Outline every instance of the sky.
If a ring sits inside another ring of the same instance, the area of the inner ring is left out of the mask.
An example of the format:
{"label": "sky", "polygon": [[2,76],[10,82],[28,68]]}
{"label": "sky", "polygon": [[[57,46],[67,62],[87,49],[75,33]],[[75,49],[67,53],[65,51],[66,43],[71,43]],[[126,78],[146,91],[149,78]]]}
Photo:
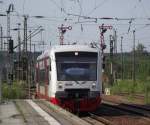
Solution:
{"label": "sky", "polygon": [[[100,43],[100,33],[99,28],[102,24],[114,26],[112,30],[108,30],[105,34],[105,42],[107,46],[106,52],[109,52],[109,35],[113,35],[114,28],[117,32],[117,51],[120,52],[120,47],[121,35],[123,38],[123,52],[131,51],[133,47],[133,30],[135,30],[135,35],[136,45],[141,42],[146,48],[146,50],[150,51],[150,8],[150,0],[0,0],[0,14],[5,14],[8,8],[9,4],[14,4],[14,12],[11,13],[11,29],[15,28],[17,27],[17,23],[21,23],[21,27],[23,28],[23,15],[28,15],[28,27],[33,27],[34,29],[28,29],[33,30],[38,27],[41,26],[43,27],[44,31],[32,38],[32,41],[40,44],[42,40],[48,45],[42,46],[38,46],[37,50],[41,50],[46,49],[51,45],[59,44],[59,32],[58,28],[62,23],[66,26],[72,26],[72,30],[67,31],[64,36],[64,43],[72,43],[76,42],[79,44],[87,44],[93,42]],[[6,34],[7,25],[6,21],[6,17],[0,17],[0,23],[3,27],[4,31],[4,34]],[[11,30],[11,34],[16,44],[17,44],[17,32]],[[114,19],[109,20],[99,19],[105,17],[109,17]],[[44,18],[39,19],[34,16],[43,16]],[[88,19],[82,17],[90,17]],[[20,32],[23,34],[23,31]]]}

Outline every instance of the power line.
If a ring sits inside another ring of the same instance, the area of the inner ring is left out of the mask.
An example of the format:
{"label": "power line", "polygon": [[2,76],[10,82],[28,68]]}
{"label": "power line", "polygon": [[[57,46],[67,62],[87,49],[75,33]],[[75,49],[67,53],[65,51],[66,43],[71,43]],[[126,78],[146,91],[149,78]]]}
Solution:
{"label": "power line", "polygon": [[122,21],[128,21],[133,20],[131,21],[136,20],[148,20],[149,22],[150,18],[149,16],[149,18],[139,17],[132,17],[126,18],[112,17],[94,17],[83,15],[76,14],[72,13],[67,13],[68,16],[81,17],[79,18],[88,19],[102,20],[109,20]]}
{"label": "power line", "polygon": [[[142,25],[146,25],[139,28],[135,28],[136,32],[137,32],[146,28],[149,26],[150,26],[150,24],[144,24]],[[118,34],[118,36],[127,35],[133,31],[128,31],[130,32]],[[135,25],[135,24],[134,23],[134,25]]]}
{"label": "power line", "polygon": [[101,2],[96,6],[87,14],[85,15],[90,15],[97,9],[108,1],[110,0],[104,0]]}
{"label": "power line", "polygon": [[[80,10],[79,15],[83,14],[82,13],[82,7],[81,2],[82,1],[78,0],[78,2]],[[81,17],[78,17],[78,23],[80,18]]]}
{"label": "power line", "polygon": [[141,4],[143,10],[146,16],[147,18],[148,16],[148,15],[146,11],[142,1],[139,1]]}
{"label": "power line", "polygon": [[25,5],[25,0],[23,0],[23,6],[22,4],[23,13],[24,15]]}
{"label": "power line", "polygon": [[48,0],[51,1],[61,12],[65,12],[63,13],[67,14],[66,10],[60,6],[53,0]]}

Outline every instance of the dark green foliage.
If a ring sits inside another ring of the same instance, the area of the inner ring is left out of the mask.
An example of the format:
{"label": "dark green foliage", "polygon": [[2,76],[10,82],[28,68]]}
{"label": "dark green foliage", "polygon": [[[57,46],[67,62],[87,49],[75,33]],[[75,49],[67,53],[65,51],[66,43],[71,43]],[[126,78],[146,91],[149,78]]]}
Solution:
{"label": "dark green foliage", "polygon": [[25,94],[24,85],[25,84],[21,83],[14,82],[13,85],[8,85],[7,83],[3,83],[2,86],[2,95],[3,99],[21,99],[25,98]]}

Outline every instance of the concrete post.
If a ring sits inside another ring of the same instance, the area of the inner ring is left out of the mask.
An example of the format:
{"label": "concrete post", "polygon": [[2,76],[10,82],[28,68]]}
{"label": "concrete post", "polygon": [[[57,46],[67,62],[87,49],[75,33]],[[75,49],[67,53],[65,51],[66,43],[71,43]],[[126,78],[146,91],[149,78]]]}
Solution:
{"label": "concrete post", "polygon": [[1,67],[0,69],[0,105],[2,101],[2,78]]}

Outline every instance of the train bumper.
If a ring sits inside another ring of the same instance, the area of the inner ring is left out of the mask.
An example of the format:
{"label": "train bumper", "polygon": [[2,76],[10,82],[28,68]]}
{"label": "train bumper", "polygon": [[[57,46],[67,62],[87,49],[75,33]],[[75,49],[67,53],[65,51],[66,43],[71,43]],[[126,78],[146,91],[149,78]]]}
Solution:
{"label": "train bumper", "polygon": [[75,99],[62,99],[54,98],[50,98],[50,101],[54,104],[61,106],[61,107],[73,112],[78,111],[82,112],[93,111],[95,110],[100,106],[101,102],[101,97],[99,96],[95,98]]}
{"label": "train bumper", "polygon": [[[80,93],[82,92],[78,92],[74,91],[76,92],[70,91],[71,92],[62,91],[58,91],[55,93],[55,97],[58,98],[68,98],[66,99],[71,98],[94,98],[100,96],[100,92],[98,91],[94,91],[83,93],[85,92]],[[81,90],[79,91],[83,91],[85,90]]]}

